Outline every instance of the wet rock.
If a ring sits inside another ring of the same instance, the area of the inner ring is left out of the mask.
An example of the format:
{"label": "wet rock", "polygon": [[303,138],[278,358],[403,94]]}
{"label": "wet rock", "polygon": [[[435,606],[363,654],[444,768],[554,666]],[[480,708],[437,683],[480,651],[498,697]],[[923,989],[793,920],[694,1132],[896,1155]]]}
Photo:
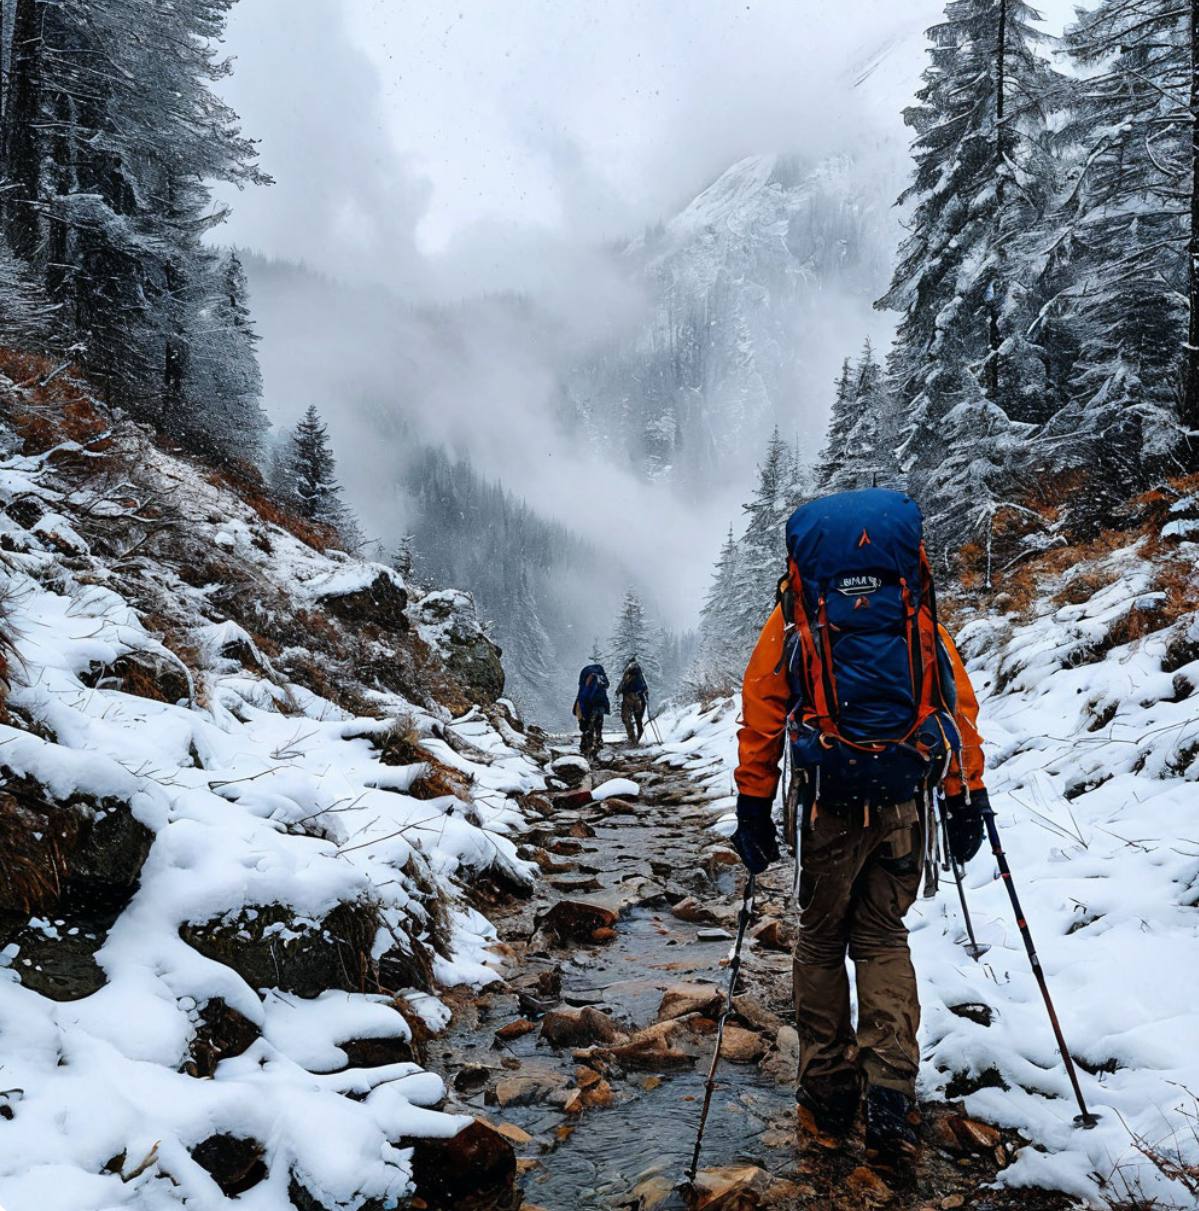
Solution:
{"label": "wet rock", "polygon": [[417,1196],[430,1211],[480,1211],[515,1202],[516,1159],[512,1141],[484,1121],[476,1119],[457,1135],[449,1139],[415,1140],[412,1146],[412,1174]]}
{"label": "wet rock", "polygon": [[534,1104],[545,1101],[552,1095],[569,1084],[568,1078],[555,1069],[527,1067],[516,1074],[500,1079],[486,1099],[502,1107]]}
{"label": "wet rock", "polygon": [[678,983],[667,988],[659,1005],[657,1017],[659,1022],[679,1018],[692,1013],[699,1013],[711,1016],[720,1012],[724,995],[717,985],[693,983]]}
{"label": "wet rock", "polygon": [[532,1135],[515,1124],[506,1122],[491,1125],[494,1129],[516,1146],[525,1146],[532,1143],[534,1139]]}
{"label": "wet rock", "polygon": [[590,940],[595,943],[602,944],[615,940],[618,935],[615,929],[608,927],[600,927],[592,932]]}
{"label": "wet rock", "polygon": [[757,926],[750,931],[751,938],[759,945],[767,949],[790,952],[794,944],[794,933],[779,919],[768,919]]}
{"label": "wet rock", "polygon": [[880,1176],[868,1167],[860,1166],[852,1171],[845,1180],[846,1189],[855,1197],[861,1207],[879,1206],[890,1201],[893,1196],[892,1190]]}
{"label": "wet rock", "polygon": [[[350,589],[336,588],[318,596],[318,601],[331,613],[342,621],[355,625],[369,624],[393,631],[406,632],[410,625],[405,611],[408,603],[408,595],[399,578],[386,569],[380,568],[377,576],[367,585]],[[422,621],[431,621],[425,616],[432,607],[429,603],[429,597],[436,598],[437,594],[431,594],[418,605]]]}
{"label": "wet rock", "polygon": [[556,792],[551,796],[554,811],[554,815],[560,816],[564,813],[572,813],[588,806],[591,802],[591,795],[588,789],[569,789]]}
{"label": "wet rock", "polygon": [[541,1027],[541,1034],[553,1047],[582,1047],[598,1044],[608,1044],[624,1041],[628,1036],[619,1029],[609,1016],[589,1005],[580,1009],[555,1010],[545,1015]]}
{"label": "wet rock", "polygon": [[207,1171],[226,1197],[235,1197],[249,1190],[266,1178],[268,1170],[263,1158],[264,1148],[255,1140],[222,1133],[210,1136],[191,1151],[192,1158]]}
{"label": "wet rock", "polygon": [[[959,1115],[955,1115],[945,1120],[939,1126],[947,1127],[951,1143],[948,1150],[960,1153],[976,1152],[981,1153],[990,1153],[1002,1143],[1002,1136],[999,1130],[988,1124]],[[944,1141],[945,1133],[939,1130],[938,1134]]]}
{"label": "wet rock", "polygon": [[617,914],[609,909],[583,901],[560,900],[537,919],[537,930],[563,943],[590,940],[595,930],[602,928],[613,928],[617,921]]}
{"label": "wet rock", "polygon": [[733,1006],[734,1013],[753,1029],[774,1038],[784,1025],[782,1019],[762,1005],[756,998],[747,994],[734,997]]}
{"label": "wet rock", "polygon": [[576,855],[583,851],[583,847],[580,841],[569,839],[558,839],[549,843],[546,848],[552,853],[560,855]]}
{"label": "wet rock", "polygon": [[606,1048],[604,1053],[623,1068],[655,1071],[688,1068],[693,1064],[699,1049],[690,1048],[684,1036],[688,1033],[681,1019],[672,1019],[649,1027],[635,1033],[627,1043]]}
{"label": "wet rock", "polygon": [[601,885],[598,879],[592,875],[563,875],[547,878],[546,883],[555,890],[574,895],[585,894],[601,890]]}
{"label": "wet rock", "polygon": [[698,1173],[693,1184],[692,1208],[696,1211],[750,1211],[771,1205],[771,1188],[776,1183],[770,1174],[756,1166],[744,1165],[702,1170]]}
{"label": "wet rock", "polygon": [[185,923],[180,930],[181,938],[206,957],[231,967],[254,989],[274,987],[308,998],[328,989],[358,991],[372,981],[366,966],[379,925],[374,907],[356,902],[340,905],[315,925],[296,920],[291,910],[278,904],[248,909],[233,917],[217,918],[201,923]]}
{"label": "wet rock", "polygon": [[455,1074],[453,1080],[453,1085],[456,1090],[463,1093],[473,1093],[485,1087],[490,1081],[495,1071],[482,1064],[472,1063],[466,1065]]}
{"label": "wet rock", "polygon": [[666,1204],[674,1192],[674,1184],[664,1175],[658,1174],[639,1181],[630,1192],[629,1206],[636,1211],[657,1211]]}
{"label": "wet rock", "polygon": [[198,1023],[195,1035],[189,1047],[189,1057],[182,1069],[189,1075],[203,1078],[212,1076],[221,1060],[241,1055],[261,1036],[258,1027],[241,1013],[230,1006],[221,998],[212,998],[197,1010]]}
{"label": "wet rock", "polygon": [[603,801],[602,807],[604,815],[610,817],[626,815],[630,816],[639,814],[637,806],[623,799],[617,798],[610,798]]}
{"label": "wet rock", "polygon": [[721,1043],[721,1057],[731,1062],[738,1063],[754,1063],[764,1055],[766,1050],[766,1043],[760,1035],[754,1032],[732,1024],[726,1024]]}
{"label": "wet rock", "polygon": [[526,1018],[519,1018],[501,1027],[495,1031],[495,1037],[499,1040],[507,1042],[512,1041],[534,1031],[537,1026]]}
{"label": "wet rock", "polygon": [[712,910],[693,897],[689,896],[674,905],[671,910],[673,916],[688,923],[715,923],[718,918]]}
{"label": "wet rock", "polygon": [[733,935],[729,931],[719,927],[709,927],[698,930],[696,937],[698,941],[705,942],[728,941],[733,939]]}
{"label": "wet rock", "polygon": [[[591,766],[585,758],[575,755],[566,755],[558,758],[551,762],[548,768],[550,773],[570,788],[579,788],[591,771]],[[592,797],[588,794],[585,802],[589,803]]]}
{"label": "wet rock", "polygon": [[531,852],[531,858],[545,874],[562,874],[576,870],[576,863],[568,861],[556,861],[544,848],[534,848]]}
{"label": "wet rock", "polygon": [[115,909],[107,912],[74,913],[64,918],[55,918],[53,923],[29,923],[7,934],[7,944],[18,948],[9,968],[24,986],[54,1001],[65,1002],[80,1000],[97,992],[107,984],[107,975],[95,959],[119,913]]}

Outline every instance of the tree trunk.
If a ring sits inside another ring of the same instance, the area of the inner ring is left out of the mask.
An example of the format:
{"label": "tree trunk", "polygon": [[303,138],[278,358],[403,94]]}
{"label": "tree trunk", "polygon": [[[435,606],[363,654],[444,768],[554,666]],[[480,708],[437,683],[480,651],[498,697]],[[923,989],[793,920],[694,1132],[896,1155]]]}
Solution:
{"label": "tree trunk", "polygon": [[3,137],[7,176],[11,185],[4,202],[4,221],[10,244],[14,252],[28,262],[34,260],[40,241],[40,225],[36,207],[40,192],[40,158],[37,122],[40,100],[41,41],[41,10],[38,0],[16,0]]}
{"label": "tree trunk", "polygon": [[1191,145],[1191,179],[1188,286],[1189,322],[1180,396],[1180,423],[1186,435],[1183,444],[1183,456],[1188,471],[1199,471],[1199,0],[1192,0],[1190,20],[1190,107],[1192,134]]}
{"label": "tree trunk", "polygon": [[[996,57],[995,141],[997,178],[996,183],[995,256],[998,261],[1003,258],[1004,178],[1006,166],[1005,112],[1007,0],[999,0]],[[1002,342],[999,311],[1001,294],[998,267],[989,287],[990,297],[988,311],[988,340],[989,348],[984,382],[986,394],[993,401],[998,401],[1000,386],[1000,349]]]}

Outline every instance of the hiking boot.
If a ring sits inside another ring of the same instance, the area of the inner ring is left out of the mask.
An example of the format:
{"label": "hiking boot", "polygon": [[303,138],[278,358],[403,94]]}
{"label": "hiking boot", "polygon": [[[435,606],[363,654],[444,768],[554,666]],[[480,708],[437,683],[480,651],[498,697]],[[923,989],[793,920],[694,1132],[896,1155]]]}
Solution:
{"label": "hiking boot", "polygon": [[915,1127],[920,1120],[914,1099],[901,1091],[879,1086],[871,1086],[867,1092],[865,1109],[866,1125],[865,1145],[868,1159],[877,1167],[894,1171],[910,1170],[918,1159],[920,1146]]}
{"label": "hiking boot", "polygon": [[820,1147],[831,1150],[839,1148],[853,1127],[860,1100],[860,1089],[857,1081],[831,1085],[799,1087],[796,1095],[798,1128],[802,1136],[810,1139]]}

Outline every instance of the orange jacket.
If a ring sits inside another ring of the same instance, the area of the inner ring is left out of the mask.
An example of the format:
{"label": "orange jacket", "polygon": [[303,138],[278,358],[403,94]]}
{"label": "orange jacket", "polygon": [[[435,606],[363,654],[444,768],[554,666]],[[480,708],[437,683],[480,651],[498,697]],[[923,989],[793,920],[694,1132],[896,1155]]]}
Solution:
{"label": "orange jacket", "polygon": [[[745,673],[743,684],[742,717],[739,732],[739,763],[735,776],[738,791],[746,796],[774,798],[785,740],[785,722],[791,695],[790,680],[783,665],[784,627],[782,607],[777,605],[762,631]],[[943,625],[938,629],[952,664],[957,696],[956,719],[963,739],[962,768],[971,791],[983,789],[984,758],[977,726],[978,701],[960,657]],[[961,794],[962,780],[956,760],[943,784],[947,795]]]}

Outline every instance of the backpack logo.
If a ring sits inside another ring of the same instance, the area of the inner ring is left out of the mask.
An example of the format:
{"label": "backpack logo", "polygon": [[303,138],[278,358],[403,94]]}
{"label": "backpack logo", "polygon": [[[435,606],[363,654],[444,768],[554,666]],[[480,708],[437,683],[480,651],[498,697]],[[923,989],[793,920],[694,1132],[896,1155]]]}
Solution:
{"label": "backpack logo", "polygon": [[864,596],[859,596],[855,602],[854,606],[854,610],[865,608],[869,608],[870,603],[868,597]]}
{"label": "backpack logo", "polygon": [[[836,591],[845,596],[865,597],[877,591],[883,585],[880,577],[870,575],[854,574],[840,577],[835,585]],[[855,603],[855,609],[862,607]]]}
{"label": "backpack logo", "polygon": [[871,544],[871,540],[866,529],[864,527],[862,533],[858,541],[857,546],[860,548]]}

